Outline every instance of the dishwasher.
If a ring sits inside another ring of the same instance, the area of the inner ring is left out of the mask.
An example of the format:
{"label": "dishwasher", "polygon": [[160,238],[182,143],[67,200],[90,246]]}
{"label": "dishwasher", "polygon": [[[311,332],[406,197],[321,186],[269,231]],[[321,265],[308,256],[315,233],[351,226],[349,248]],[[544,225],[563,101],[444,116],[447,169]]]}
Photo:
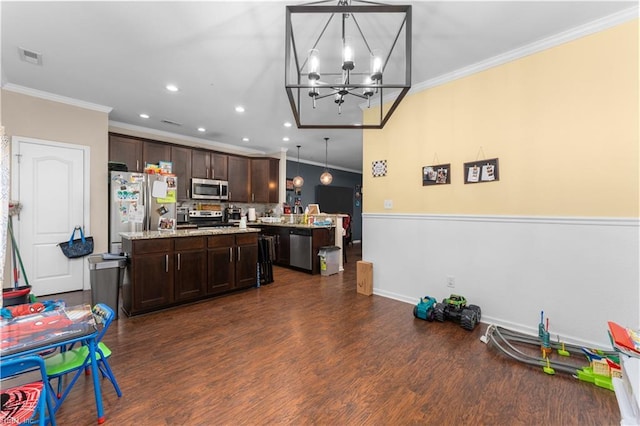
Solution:
{"label": "dishwasher", "polygon": [[290,266],[291,266],[311,271],[313,266],[312,245],[312,229],[292,229],[289,231],[290,241]]}

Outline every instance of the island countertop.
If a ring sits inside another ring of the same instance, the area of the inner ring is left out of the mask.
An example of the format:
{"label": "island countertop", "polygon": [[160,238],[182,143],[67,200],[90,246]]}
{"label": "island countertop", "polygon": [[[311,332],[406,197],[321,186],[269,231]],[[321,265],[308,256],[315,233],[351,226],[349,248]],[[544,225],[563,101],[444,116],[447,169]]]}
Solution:
{"label": "island countertop", "polygon": [[310,229],[326,229],[335,228],[336,225],[333,223],[329,225],[304,224],[290,223],[282,223],[278,222],[270,223],[250,222],[246,225],[253,228],[266,227],[280,227],[287,228]]}
{"label": "island countertop", "polygon": [[201,229],[190,229],[155,231],[129,232],[123,232],[119,233],[120,236],[129,240],[140,240],[164,238],[175,238],[197,236],[204,236],[227,235],[234,234],[257,233],[261,231],[256,228],[248,228],[242,229],[238,227],[231,227],[199,228]]}

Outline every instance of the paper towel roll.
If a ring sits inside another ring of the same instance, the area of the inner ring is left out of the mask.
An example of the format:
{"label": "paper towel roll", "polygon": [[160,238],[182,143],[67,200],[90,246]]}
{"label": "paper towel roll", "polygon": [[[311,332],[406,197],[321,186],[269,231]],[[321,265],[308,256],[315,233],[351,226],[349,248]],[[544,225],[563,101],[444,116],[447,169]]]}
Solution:
{"label": "paper towel roll", "polygon": [[248,208],[248,221],[252,222],[256,221],[256,213],[255,208]]}

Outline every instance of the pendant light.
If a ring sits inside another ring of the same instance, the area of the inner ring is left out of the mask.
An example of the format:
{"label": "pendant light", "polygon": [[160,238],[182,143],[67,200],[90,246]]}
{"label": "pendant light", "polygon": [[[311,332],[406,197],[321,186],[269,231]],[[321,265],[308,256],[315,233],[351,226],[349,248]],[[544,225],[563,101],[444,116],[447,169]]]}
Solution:
{"label": "pendant light", "polygon": [[297,175],[293,178],[293,184],[295,188],[299,188],[303,186],[305,180],[301,177],[299,172],[300,158],[299,154],[301,145],[297,145],[298,153],[298,154]]}
{"label": "pendant light", "polygon": [[320,181],[323,185],[327,185],[331,184],[333,178],[331,174],[328,170],[327,164],[328,152],[328,139],[330,139],[326,137],[324,138],[325,142],[325,169],[321,176],[320,177]]}

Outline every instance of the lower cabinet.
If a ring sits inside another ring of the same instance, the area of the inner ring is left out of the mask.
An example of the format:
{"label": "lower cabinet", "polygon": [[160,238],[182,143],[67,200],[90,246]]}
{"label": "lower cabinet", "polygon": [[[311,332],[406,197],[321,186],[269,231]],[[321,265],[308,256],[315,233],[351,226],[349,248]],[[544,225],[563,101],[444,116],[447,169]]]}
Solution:
{"label": "lower cabinet", "polygon": [[122,292],[123,310],[130,315],[162,308],[172,303],[174,299],[174,274],[173,243],[172,239],[136,240],[132,241],[123,239],[123,250],[131,255],[130,263],[128,267],[128,277],[123,284]]}
{"label": "lower cabinet", "polygon": [[262,235],[274,236],[275,254],[276,259],[272,259],[274,263],[284,266],[289,266],[290,262],[290,243],[289,228],[280,226],[270,226],[262,224],[260,226]]}
{"label": "lower cabinet", "polygon": [[257,260],[258,254],[257,233],[246,234],[129,240],[123,237],[123,249],[130,257],[127,275],[122,287],[122,307],[127,315],[136,315],[199,299],[233,290],[255,286],[257,281]]}
{"label": "lower cabinet", "polygon": [[205,247],[205,237],[190,237],[186,238],[178,238],[174,239],[174,254],[173,254],[175,265],[175,301],[183,301],[200,298],[205,295],[205,286],[207,274],[207,253]]}
{"label": "lower cabinet", "polygon": [[257,234],[243,234],[237,235],[209,236],[207,244],[208,250],[208,265],[207,294],[217,294],[236,289],[251,287],[256,285],[257,279],[257,261],[258,255]]}

